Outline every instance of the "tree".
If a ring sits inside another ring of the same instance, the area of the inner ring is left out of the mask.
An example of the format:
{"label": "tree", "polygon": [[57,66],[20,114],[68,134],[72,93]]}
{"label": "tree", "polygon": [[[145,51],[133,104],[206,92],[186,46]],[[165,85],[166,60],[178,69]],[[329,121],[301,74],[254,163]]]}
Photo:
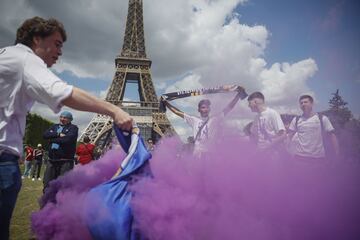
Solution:
{"label": "tree", "polygon": [[43,132],[52,126],[54,123],[48,120],[43,118],[40,116],[36,114],[28,113],[26,119],[26,126],[25,130],[24,143],[29,145],[33,147],[35,147],[40,143],[44,147],[42,148],[47,149],[48,145],[48,141],[44,140],[43,137]]}
{"label": "tree", "polygon": [[348,122],[347,122],[344,128],[341,132],[340,139],[340,144],[342,147],[345,159],[346,159],[350,160],[354,162],[356,161],[360,163],[360,119],[357,119],[353,118]]}
{"label": "tree", "polygon": [[338,88],[335,93],[332,93],[332,97],[329,102],[329,109],[323,112],[323,113],[327,115],[335,128],[335,132],[339,140],[341,152],[342,157],[347,160],[354,161],[360,161],[360,147],[359,149],[360,141],[360,119],[355,119],[350,111],[347,106],[347,102],[343,100],[339,93]]}
{"label": "tree", "polygon": [[330,99],[329,104],[330,109],[324,112],[328,117],[329,117],[333,124],[336,130],[337,129],[343,129],[348,122],[352,119],[352,114],[350,110],[348,109],[347,105],[348,103],[343,100],[339,93],[339,89],[337,89],[335,93],[332,93],[333,97]]}

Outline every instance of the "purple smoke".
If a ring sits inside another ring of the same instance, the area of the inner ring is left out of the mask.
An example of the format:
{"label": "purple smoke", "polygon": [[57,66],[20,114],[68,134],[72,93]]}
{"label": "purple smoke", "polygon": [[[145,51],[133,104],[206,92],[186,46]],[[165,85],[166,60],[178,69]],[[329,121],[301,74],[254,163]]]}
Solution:
{"label": "purple smoke", "polygon": [[[225,239],[278,240],[289,239],[293,240],[302,239],[310,240],[315,239],[360,239],[360,209],[358,205],[360,201],[360,166],[347,164],[340,161],[331,165],[294,163],[288,156],[276,161],[267,154],[256,154],[253,145],[233,134],[224,134],[219,140],[208,144],[209,152],[203,157],[198,159],[183,151],[177,139],[167,139],[157,146],[151,161],[151,168],[154,178],[145,178],[136,182],[131,188],[136,192],[132,204],[136,223],[144,235],[151,239]],[[84,196],[89,189],[111,178],[117,169],[123,156],[120,152],[112,151],[99,161],[80,167],[51,183],[50,190],[44,197],[43,201],[47,202],[46,206],[32,216],[32,228],[38,239],[90,239],[89,233],[82,220],[84,209]],[[98,217],[106,218],[106,211],[104,215]]]}
{"label": "purple smoke", "polygon": [[102,183],[108,180],[114,175],[120,164],[124,154],[121,150],[111,150],[98,160],[82,166],[78,165],[74,169],[63,176],[51,182],[45,194],[40,200],[40,205],[44,206],[40,211],[33,213],[31,217],[32,229],[39,240],[44,239],[66,240],[73,239],[91,239],[88,231],[83,221],[84,205],[84,198],[89,189]]}
{"label": "purple smoke", "polygon": [[150,164],[155,178],[139,180],[132,188],[136,193],[132,203],[136,221],[143,233],[151,239],[228,239],[274,240],[293,239],[360,239],[360,209],[358,205],[360,201],[360,165],[351,166],[338,162],[330,166],[293,163],[289,157],[279,160],[271,159],[268,154],[256,155],[253,146],[236,136],[230,135],[208,145],[209,153],[201,159],[196,159],[189,155],[175,155],[173,150],[178,148],[178,143],[171,139],[159,145]]}

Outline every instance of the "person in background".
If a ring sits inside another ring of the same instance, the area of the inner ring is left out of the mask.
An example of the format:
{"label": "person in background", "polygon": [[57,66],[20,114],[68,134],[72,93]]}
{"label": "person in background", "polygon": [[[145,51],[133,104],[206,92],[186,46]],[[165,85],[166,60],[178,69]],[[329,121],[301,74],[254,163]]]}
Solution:
{"label": "person in background", "polygon": [[60,122],[52,126],[47,130],[43,133],[43,138],[49,140],[49,159],[45,169],[44,178],[44,193],[50,182],[55,179],[64,174],[72,169],[74,165],[74,157],[76,149],[76,145],[78,134],[78,127],[71,123],[73,117],[71,113],[67,111],[63,111],[60,115]]}
{"label": "person in background", "polygon": [[151,152],[153,152],[155,148],[153,141],[150,137],[148,140],[147,138],[147,150]]}
{"label": "person in background", "polygon": [[91,143],[90,144],[90,139],[87,135],[83,138],[83,142],[78,145],[76,149],[77,161],[82,165],[84,165],[90,163],[95,158],[93,157],[94,153],[95,145]]}
{"label": "person in background", "polygon": [[25,164],[24,172],[22,178],[23,179],[27,177],[30,178],[30,175],[32,167],[34,157],[33,153],[33,149],[30,145],[26,145],[24,150],[25,152],[25,157],[24,166]]}
{"label": "person in background", "polygon": [[[39,180],[40,182],[41,178],[40,176],[41,170],[41,169],[43,162],[44,151],[42,147],[42,144],[38,144],[37,146],[38,147],[34,149],[33,153],[34,157],[34,161],[32,175],[32,181],[35,181],[35,179]],[[36,174],[36,178],[35,177]]]}

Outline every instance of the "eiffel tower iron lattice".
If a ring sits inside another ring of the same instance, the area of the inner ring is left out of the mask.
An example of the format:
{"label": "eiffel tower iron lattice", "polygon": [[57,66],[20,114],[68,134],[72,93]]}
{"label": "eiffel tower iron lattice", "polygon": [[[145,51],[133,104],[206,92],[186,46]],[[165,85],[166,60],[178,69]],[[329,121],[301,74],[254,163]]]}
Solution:
{"label": "eiffel tower iron lattice", "polygon": [[[165,135],[173,135],[175,131],[164,113],[159,112],[159,101],[157,97],[151,75],[151,60],[147,58],[146,54],[145,43],[143,17],[143,7],[142,0],[129,0],[128,12],[123,45],[121,54],[116,57],[115,62],[116,70],[115,75],[106,96],[105,100],[121,108],[132,116],[141,130],[142,135],[145,139],[152,138],[155,142],[161,137]],[[80,136],[80,141],[86,136],[90,137],[91,142],[96,144],[101,151],[104,151],[110,144],[114,135],[112,129],[112,119],[108,116],[97,114],[93,118]],[[124,101],[125,85],[130,82],[137,82],[140,102],[134,102]]]}

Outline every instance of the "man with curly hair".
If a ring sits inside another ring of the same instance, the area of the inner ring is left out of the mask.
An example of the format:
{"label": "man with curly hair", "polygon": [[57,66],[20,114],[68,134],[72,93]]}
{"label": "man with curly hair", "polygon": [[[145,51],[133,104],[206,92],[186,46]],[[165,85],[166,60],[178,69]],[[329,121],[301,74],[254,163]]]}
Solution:
{"label": "man with curly hair", "polygon": [[64,26],[59,21],[51,18],[47,20],[39,17],[35,17],[24,21],[17,31],[15,45],[0,49],[0,165],[0,239],[9,239],[9,226],[11,217],[21,185],[21,178],[18,161],[22,153],[23,139],[25,128],[26,115],[36,101],[47,105],[56,113],[60,111],[63,105],[79,110],[109,115],[114,119],[114,123],[124,130],[130,130],[132,126],[132,118],[118,107],[95,97],[80,89],[70,85],[61,80],[52,72],[48,68],[54,64],[62,54],[62,47],[67,38]]}

